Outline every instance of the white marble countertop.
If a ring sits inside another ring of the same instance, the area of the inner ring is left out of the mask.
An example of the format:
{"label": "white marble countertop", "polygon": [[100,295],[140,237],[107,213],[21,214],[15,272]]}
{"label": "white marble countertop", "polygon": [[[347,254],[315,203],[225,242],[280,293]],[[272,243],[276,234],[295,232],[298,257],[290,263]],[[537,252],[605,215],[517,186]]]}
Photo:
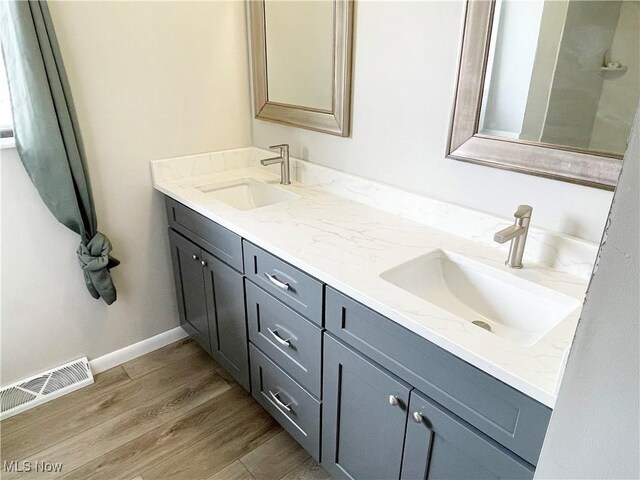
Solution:
{"label": "white marble countertop", "polygon": [[198,190],[197,186],[249,177],[272,184],[278,184],[279,176],[272,173],[274,169],[251,166],[218,171],[211,173],[191,170],[191,176],[178,175],[175,179],[157,172],[162,161],[166,168],[168,160],[152,162],[155,188],[374,310],[553,409],[565,355],[571,343],[581,310],[580,306],[532,346],[523,346],[486,331],[380,278],[382,272],[435,249],[441,249],[459,254],[576,299],[581,305],[587,285],[586,278],[573,276],[541,265],[529,264],[522,270],[509,269],[504,264],[505,250],[490,247],[334,194],[319,186],[305,185],[294,182],[289,186],[278,186],[300,196],[296,199],[251,210],[239,211]]}

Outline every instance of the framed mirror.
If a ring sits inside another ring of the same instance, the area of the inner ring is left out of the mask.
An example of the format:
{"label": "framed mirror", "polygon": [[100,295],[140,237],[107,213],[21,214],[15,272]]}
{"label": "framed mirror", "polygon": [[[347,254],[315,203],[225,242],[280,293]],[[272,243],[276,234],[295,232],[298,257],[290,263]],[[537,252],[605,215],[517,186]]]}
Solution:
{"label": "framed mirror", "polygon": [[256,118],[342,136],[350,136],[351,82],[354,1],[348,0],[310,0],[306,1],[248,0],[249,11],[254,90],[254,102]]}
{"label": "framed mirror", "polygon": [[640,35],[638,23],[640,2],[636,0],[467,0],[457,85],[447,155],[451,158],[611,190],[615,187],[640,94]]}

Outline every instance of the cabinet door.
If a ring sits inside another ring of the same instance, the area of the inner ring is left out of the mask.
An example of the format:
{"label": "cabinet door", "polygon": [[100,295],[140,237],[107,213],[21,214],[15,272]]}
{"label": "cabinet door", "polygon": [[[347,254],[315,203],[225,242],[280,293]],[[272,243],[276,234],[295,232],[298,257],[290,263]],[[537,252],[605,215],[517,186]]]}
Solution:
{"label": "cabinet door", "polygon": [[206,300],[208,305],[211,353],[215,360],[220,363],[248,392],[250,388],[249,373],[249,362],[245,308],[243,275],[203,250],[204,269],[205,275]]}
{"label": "cabinet door", "polygon": [[207,351],[211,354],[210,340],[207,311],[207,306],[205,298],[203,269],[201,263],[201,252],[200,248],[174,231],[169,229],[169,238],[180,320],[181,325],[189,335]]}
{"label": "cabinet door", "polygon": [[412,480],[421,479],[467,479],[471,480],[488,479],[532,479],[534,471],[533,467],[473,427],[425,396],[413,390],[411,394],[402,469],[402,479]]}
{"label": "cabinet door", "polygon": [[357,479],[399,479],[410,387],[393,375],[331,337],[325,333],[322,448],[322,464],[333,476]]}

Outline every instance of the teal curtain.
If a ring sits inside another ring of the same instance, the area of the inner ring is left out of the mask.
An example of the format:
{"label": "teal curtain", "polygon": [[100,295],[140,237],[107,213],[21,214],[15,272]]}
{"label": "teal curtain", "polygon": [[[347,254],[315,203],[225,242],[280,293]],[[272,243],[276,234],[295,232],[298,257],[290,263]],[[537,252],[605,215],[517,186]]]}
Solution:
{"label": "teal curtain", "polygon": [[15,139],[17,151],[28,174],[44,202],[59,222],[80,235],[80,245],[77,252],[88,290],[94,298],[102,298],[108,305],[116,301],[116,290],[109,270],[120,263],[110,255],[112,246],[107,237],[98,231],[96,217],[83,146],[69,86],[48,7],[46,2],[30,1],[0,0],[0,36],[13,109]]}

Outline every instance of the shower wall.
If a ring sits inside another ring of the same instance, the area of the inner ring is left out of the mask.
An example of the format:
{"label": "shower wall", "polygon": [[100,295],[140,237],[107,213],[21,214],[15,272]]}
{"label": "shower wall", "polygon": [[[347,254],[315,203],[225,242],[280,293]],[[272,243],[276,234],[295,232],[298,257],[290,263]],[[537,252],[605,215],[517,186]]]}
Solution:
{"label": "shower wall", "polygon": [[601,70],[604,54],[611,48],[618,21],[622,1],[587,1],[569,2],[566,19],[550,94],[546,117],[541,140],[544,142],[588,149],[605,77]]}
{"label": "shower wall", "polygon": [[590,138],[589,149],[607,152],[620,152],[621,146],[625,145],[633,121],[635,110],[639,100],[640,72],[640,1],[622,1],[617,28],[616,28],[610,53],[611,60],[620,62],[627,70],[602,72],[603,80],[602,89]]}

